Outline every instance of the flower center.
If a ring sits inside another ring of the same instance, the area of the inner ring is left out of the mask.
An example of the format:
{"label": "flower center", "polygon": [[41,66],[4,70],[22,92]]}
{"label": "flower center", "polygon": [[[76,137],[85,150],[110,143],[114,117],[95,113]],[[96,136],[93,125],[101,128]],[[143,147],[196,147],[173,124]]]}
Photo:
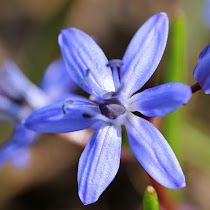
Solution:
{"label": "flower center", "polygon": [[115,119],[119,116],[125,113],[126,109],[120,102],[117,98],[113,98],[111,99],[105,100],[105,102],[101,104],[99,104],[99,108],[102,114],[111,119]]}

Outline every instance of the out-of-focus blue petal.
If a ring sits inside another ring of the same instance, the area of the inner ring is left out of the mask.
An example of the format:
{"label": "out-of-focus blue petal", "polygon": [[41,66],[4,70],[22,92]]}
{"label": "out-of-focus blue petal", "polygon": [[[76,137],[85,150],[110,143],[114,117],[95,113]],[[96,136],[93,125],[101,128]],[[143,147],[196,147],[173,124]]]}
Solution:
{"label": "out-of-focus blue petal", "polygon": [[163,13],[159,13],[151,17],[148,21],[144,23],[136,33],[130,43],[124,55],[123,60],[124,65],[121,67],[121,71],[120,73],[121,77],[121,81],[124,85],[123,91],[125,96],[128,98],[135,92],[141,88],[148,80],[152,75],[156,69],[162,57],[166,45],[168,34],[168,19],[167,14]]}
{"label": "out-of-focus blue petal", "polygon": [[114,126],[104,125],[103,127],[94,133],[94,134],[88,142],[80,158],[78,168],[78,178],[79,196],[82,202],[86,205],[93,203],[97,201],[99,197],[107,187],[112,181],[116,175],[119,168],[120,161],[121,147],[121,126]]}
{"label": "out-of-focus blue petal", "polygon": [[204,22],[206,26],[206,27],[210,29],[210,0],[205,0],[203,4],[203,10],[202,15],[203,13]]}
{"label": "out-of-focus blue petal", "polygon": [[27,147],[23,147],[23,148],[15,150],[14,151],[9,160],[15,168],[20,169],[20,170],[26,168],[30,163],[32,158],[31,155],[31,150]]}
{"label": "out-of-focus blue petal", "polygon": [[16,123],[21,121],[28,116],[28,115],[31,111],[31,109],[25,106],[19,105],[17,102],[17,104],[10,100],[6,97],[0,95],[0,121],[2,121],[10,123]]}
{"label": "out-of-focus blue petal", "polygon": [[108,61],[105,55],[101,49],[90,36],[76,28],[63,29],[58,38],[59,43],[65,63],[66,63],[67,69],[70,74],[71,78],[83,89],[90,94],[101,96],[104,94],[115,90],[112,75],[111,68],[107,67]]}
{"label": "out-of-focus blue petal", "polygon": [[29,151],[28,147],[37,139],[38,135],[38,134],[33,131],[28,129],[21,123],[16,126],[14,131],[12,135],[9,139],[5,144],[1,146],[0,151],[0,169],[5,161],[12,161],[13,164],[20,169],[28,165],[30,158]]}
{"label": "out-of-focus blue petal", "polygon": [[163,116],[169,113],[174,111],[181,106],[185,105],[188,101],[190,98],[192,94],[191,88],[188,86],[181,83],[177,83],[173,82],[174,83],[168,83],[144,90],[144,91],[136,94],[129,99],[129,104],[130,104],[128,109],[131,111],[136,111],[140,112],[144,115],[150,117],[154,117]]}
{"label": "out-of-focus blue petal", "polygon": [[63,59],[60,58],[50,64],[46,70],[42,79],[40,86],[44,91],[45,92],[49,95],[51,99],[58,99],[58,98],[66,93],[72,92],[76,90],[77,86],[73,80],[70,77],[66,69]]}
{"label": "out-of-focus blue petal", "polygon": [[210,43],[208,46],[203,49],[199,56],[199,61],[207,55],[209,55],[210,53]]}
{"label": "out-of-focus blue petal", "polygon": [[148,121],[142,118],[136,116],[132,114],[127,116],[127,120],[125,124],[128,136],[130,147],[133,153],[139,162],[150,176],[154,178],[158,182],[162,185],[168,188],[173,189],[181,188],[185,187],[185,178],[179,163],[173,151],[166,140],[162,135],[155,127],[155,126]]}
{"label": "out-of-focus blue petal", "polygon": [[1,76],[1,80],[3,80],[9,88],[6,89],[10,90],[10,93],[14,92],[13,96],[14,95],[16,95],[20,98],[22,98],[33,107],[38,108],[49,103],[49,100],[47,95],[40,89],[28,80],[18,67],[13,61],[8,61],[4,63],[1,73],[0,78]]}
{"label": "out-of-focus blue petal", "polygon": [[206,94],[210,94],[210,53],[209,53],[203,57],[198,63],[195,69],[193,74],[194,78],[198,81],[199,84],[202,88]]}
{"label": "out-of-focus blue petal", "polygon": [[87,100],[83,100],[82,96],[77,98],[81,98],[76,100],[74,97],[69,97],[64,100],[60,100],[60,101],[41,108],[35,111],[26,119],[25,124],[28,128],[38,132],[49,133],[60,133],[71,132],[80,130],[88,128],[98,121],[94,118],[97,114],[101,114],[98,106]]}

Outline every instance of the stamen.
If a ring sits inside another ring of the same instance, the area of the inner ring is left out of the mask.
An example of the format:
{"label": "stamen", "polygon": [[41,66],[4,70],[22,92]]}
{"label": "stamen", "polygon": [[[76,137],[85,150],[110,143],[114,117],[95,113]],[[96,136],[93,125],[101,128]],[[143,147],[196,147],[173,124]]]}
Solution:
{"label": "stamen", "polygon": [[120,87],[120,81],[119,77],[118,70],[116,67],[113,67],[113,79],[116,90],[117,89]]}
{"label": "stamen", "polygon": [[94,117],[93,119],[100,120],[105,122],[111,125],[115,124],[119,124],[120,125],[124,124],[124,122],[126,118],[125,118],[127,115],[127,113],[125,113],[119,116],[115,119],[114,120],[109,118],[104,115],[100,114]]}
{"label": "stamen", "polygon": [[123,61],[120,59],[112,59],[112,61],[111,59],[107,65],[107,67],[114,68],[114,67],[121,68],[122,64],[123,66]]}
{"label": "stamen", "polygon": [[114,92],[111,93],[111,97],[118,98],[118,99],[121,103],[123,106],[127,107],[127,103],[128,104],[126,99],[121,93],[124,87],[124,83],[121,83],[120,87]]}
{"label": "stamen", "polygon": [[112,92],[111,96],[113,97],[117,97],[121,92],[124,86],[123,82],[118,89],[114,92]]}
{"label": "stamen", "polygon": [[109,67],[113,70],[113,78],[115,86],[116,89],[120,88],[120,80],[119,76],[118,69],[120,69],[123,64],[123,61],[119,59],[113,59],[112,61],[111,59],[107,65]]}
{"label": "stamen", "polygon": [[71,100],[66,100],[62,106],[62,110],[63,114],[66,114],[67,113],[66,108],[66,106],[72,104],[74,102]]}
{"label": "stamen", "polygon": [[82,86],[86,83],[90,73],[90,69],[87,69],[83,79],[80,81],[80,85]]}

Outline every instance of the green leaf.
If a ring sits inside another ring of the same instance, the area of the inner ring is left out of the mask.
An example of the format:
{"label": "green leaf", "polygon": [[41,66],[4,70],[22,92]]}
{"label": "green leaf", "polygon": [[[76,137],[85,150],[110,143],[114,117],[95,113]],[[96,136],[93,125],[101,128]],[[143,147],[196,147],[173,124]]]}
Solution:
{"label": "green leaf", "polygon": [[178,12],[177,12],[172,23],[169,36],[168,45],[169,47],[167,57],[166,70],[164,76],[165,82],[185,82],[186,78],[187,63],[186,48],[187,50],[186,44],[187,46],[186,25],[186,20],[184,14],[180,11]]}
{"label": "green leaf", "polygon": [[148,186],[145,191],[144,194],[143,199],[142,210],[160,210],[159,203],[156,191],[155,190],[152,186]]}
{"label": "green leaf", "polygon": [[[175,16],[171,26],[171,31],[169,35],[170,38],[168,43],[169,45],[165,74],[164,75],[164,82],[185,82],[186,78],[187,67],[186,50],[186,44],[187,40],[186,35],[186,22],[184,14],[182,12],[178,12]],[[183,107],[168,115],[164,118],[163,133],[166,138],[171,146],[178,157],[182,154],[182,145],[181,132],[183,132],[182,124],[183,118]]]}

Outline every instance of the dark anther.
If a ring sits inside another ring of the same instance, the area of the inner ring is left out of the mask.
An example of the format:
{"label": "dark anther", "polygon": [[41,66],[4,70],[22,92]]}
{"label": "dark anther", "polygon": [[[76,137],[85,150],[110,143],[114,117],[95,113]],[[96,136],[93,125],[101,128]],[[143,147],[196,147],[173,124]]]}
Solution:
{"label": "dark anther", "polygon": [[12,101],[17,104],[19,105],[23,105],[25,103],[25,99],[23,97],[19,97],[17,98],[12,98]]}
{"label": "dark anther", "polygon": [[83,79],[80,81],[80,85],[84,85],[86,82],[88,78],[90,73],[90,69],[87,69]]}
{"label": "dark anther", "polygon": [[62,110],[63,114],[64,114],[68,113],[66,111],[66,105],[69,105],[73,103],[73,101],[71,100],[66,100],[62,106]]}
{"label": "dark anther", "polygon": [[91,118],[92,116],[87,113],[84,113],[82,116],[85,118]]}
{"label": "dark anther", "polygon": [[126,109],[125,108],[119,101],[117,98],[112,98],[114,99],[106,100],[107,101],[103,104],[100,104],[99,107],[102,114],[111,119],[115,119],[119,116],[125,113]]}
{"label": "dark anther", "polygon": [[123,61],[119,59],[112,59],[112,61],[111,59],[107,65],[107,67],[113,68],[114,67],[120,68],[123,64]]}

